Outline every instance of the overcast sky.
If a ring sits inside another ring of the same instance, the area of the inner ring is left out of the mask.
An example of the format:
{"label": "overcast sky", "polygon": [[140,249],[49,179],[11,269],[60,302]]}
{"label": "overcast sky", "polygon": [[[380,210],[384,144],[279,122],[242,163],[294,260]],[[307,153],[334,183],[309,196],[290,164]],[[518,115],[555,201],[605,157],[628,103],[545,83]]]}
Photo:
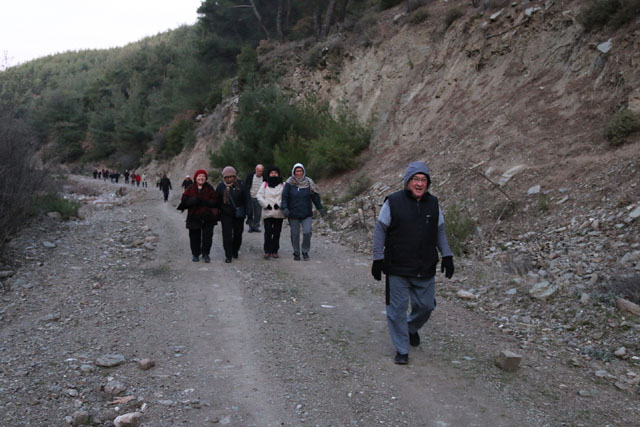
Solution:
{"label": "overcast sky", "polygon": [[197,10],[202,0],[0,0],[0,70],[7,57],[10,66],[43,56],[72,50],[95,49],[118,47],[167,30],[176,28],[184,24],[194,24],[197,19]]}

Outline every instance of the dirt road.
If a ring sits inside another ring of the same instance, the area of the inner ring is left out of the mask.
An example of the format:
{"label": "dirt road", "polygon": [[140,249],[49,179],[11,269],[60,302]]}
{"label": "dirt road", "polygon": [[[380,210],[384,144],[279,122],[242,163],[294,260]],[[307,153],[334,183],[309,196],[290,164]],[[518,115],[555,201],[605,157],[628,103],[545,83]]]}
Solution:
{"label": "dirt road", "polygon": [[[191,262],[184,214],[176,210],[178,191],[164,204],[157,189],[129,189],[125,198],[113,198],[117,185],[76,177],[69,190],[85,194],[84,220],[61,223],[45,220],[9,245],[19,267],[6,282],[1,307],[0,425],[79,425],[87,419],[95,425],[109,425],[119,414],[141,412],[144,426],[190,425],[287,426],[405,425],[416,426],[627,425],[638,402],[572,374],[569,367],[546,363],[544,354],[528,349],[520,372],[506,373],[495,367],[492,361],[501,349],[518,350],[517,344],[481,317],[443,299],[422,333],[422,345],[411,352],[409,366],[393,365],[394,351],[386,329],[383,284],[370,278],[370,259],[314,234],[310,262],[292,260],[288,231],[285,225],[279,259],[262,259],[262,234],[245,232],[239,259],[224,264],[219,225],[215,229],[211,264]],[[106,354],[124,355],[125,362],[115,367],[99,367],[95,360]],[[136,362],[147,357],[155,362],[153,369],[141,370]],[[598,389],[595,397],[578,396],[575,388]]]}

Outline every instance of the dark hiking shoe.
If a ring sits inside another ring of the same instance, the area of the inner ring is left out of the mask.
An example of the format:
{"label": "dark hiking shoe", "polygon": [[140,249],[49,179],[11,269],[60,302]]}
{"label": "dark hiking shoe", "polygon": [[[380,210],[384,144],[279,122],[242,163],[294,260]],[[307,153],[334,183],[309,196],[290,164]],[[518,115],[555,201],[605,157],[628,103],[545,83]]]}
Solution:
{"label": "dark hiking shoe", "polygon": [[272,253],[271,256],[273,258],[279,258],[279,255],[276,253]]}
{"label": "dark hiking shoe", "polygon": [[303,251],[302,255],[304,260],[307,261],[309,260],[309,256],[308,253],[304,253]]}
{"label": "dark hiking shoe", "polygon": [[225,258],[225,263],[230,263],[232,262],[231,258]]}
{"label": "dark hiking shoe", "polygon": [[195,262],[199,262],[199,256],[192,256],[192,261]]}
{"label": "dark hiking shoe", "polygon": [[301,258],[299,257],[301,256],[295,253],[294,254],[293,256],[295,261],[300,261]]}
{"label": "dark hiking shoe", "polygon": [[417,332],[415,333],[409,333],[409,341],[411,346],[415,347],[419,346],[420,342],[420,337],[418,333]]}
{"label": "dark hiking shoe", "polygon": [[239,253],[237,251],[233,253],[233,258],[237,259],[239,257]]}
{"label": "dark hiking shoe", "polygon": [[271,254],[269,253],[265,253],[263,257],[265,259],[269,259],[271,256]]}
{"label": "dark hiking shoe", "polygon": [[408,364],[408,354],[402,354],[397,352],[395,356],[394,361],[395,364],[404,365]]}
{"label": "dark hiking shoe", "polygon": [[203,258],[204,262],[206,263],[210,263],[210,257],[208,255],[204,255]]}

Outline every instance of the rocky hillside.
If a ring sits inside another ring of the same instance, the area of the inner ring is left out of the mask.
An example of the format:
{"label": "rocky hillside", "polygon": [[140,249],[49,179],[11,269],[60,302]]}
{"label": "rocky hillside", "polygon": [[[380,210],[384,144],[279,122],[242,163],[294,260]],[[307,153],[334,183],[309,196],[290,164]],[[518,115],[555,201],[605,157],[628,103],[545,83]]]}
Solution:
{"label": "rocky hillside", "polygon": [[[261,66],[265,69],[283,68],[291,71],[284,78],[285,86],[301,96],[312,93],[335,104],[345,103],[374,128],[373,140],[356,171],[320,183],[330,210],[329,220],[319,226],[321,232],[366,252],[370,250],[371,229],[383,197],[400,186],[403,171],[409,161],[423,160],[432,168],[432,192],[440,198],[446,215],[455,204],[463,216],[473,219],[477,228],[464,257],[458,257],[459,274],[452,285],[442,285],[442,294],[464,298],[469,309],[483,311],[500,329],[519,338],[523,349],[533,345],[551,346],[550,353],[589,369],[624,390],[640,391],[640,318],[637,306],[627,307],[624,301],[640,303],[640,135],[634,134],[625,144],[614,147],[604,138],[606,123],[620,107],[640,112],[640,22],[635,22],[615,32],[587,33],[576,20],[581,1],[516,1],[501,9],[472,8],[467,1],[435,1],[427,4],[428,19],[416,24],[402,5],[374,16],[365,31],[334,34],[321,48],[322,56],[315,67],[308,67],[309,44],[261,45]],[[231,128],[236,101],[230,100],[202,120],[195,149],[174,159],[168,170],[177,177],[208,163],[208,154],[217,148]],[[455,5],[465,12],[445,29],[446,14]]]}

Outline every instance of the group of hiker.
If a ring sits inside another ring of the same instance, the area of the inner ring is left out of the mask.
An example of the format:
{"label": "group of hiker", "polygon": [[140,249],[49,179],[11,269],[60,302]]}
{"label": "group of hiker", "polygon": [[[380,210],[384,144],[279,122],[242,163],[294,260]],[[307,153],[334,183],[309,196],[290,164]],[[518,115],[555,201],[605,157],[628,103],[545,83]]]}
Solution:
{"label": "group of hiker", "polygon": [[104,181],[109,180],[114,183],[118,183],[121,175],[124,177],[124,183],[139,187],[148,187],[145,173],[137,174],[133,171],[125,170],[122,174],[117,171],[106,169],[94,169],[93,174],[94,179],[103,179]]}
{"label": "group of hiker", "polygon": [[[266,169],[262,164],[256,165],[255,170],[243,180],[238,178],[236,168],[227,165],[222,171],[222,180],[215,189],[207,182],[209,174],[203,169],[196,170],[192,179],[188,175],[182,183],[184,189],[178,209],[182,211],[187,210],[186,227],[189,231],[191,255],[194,262],[200,261],[200,257],[207,263],[211,262],[210,255],[214,226],[220,221],[222,228],[222,236],[225,262],[229,263],[238,258],[245,222],[248,227],[248,233],[261,232],[260,225],[262,218],[264,226],[264,259],[279,258],[280,238],[283,222],[287,217],[291,232],[291,240],[294,260],[309,260],[309,255],[312,231],[312,210],[314,205],[321,215],[325,214],[321,201],[319,191],[312,179],[306,176],[306,170],[300,162],[292,167],[291,175],[284,182],[279,168],[273,166]],[[299,237],[302,230],[302,243]]]}
{"label": "group of hiker", "polygon": [[[396,351],[394,363],[403,365],[408,363],[409,348],[421,345],[419,331],[429,319],[436,306],[435,291],[436,266],[440,260],[440,270],[448,279],[454,275],[453,254],[446,235],[444,217],[436,197],[428,192],[431,182],[430,171],[424,162],[411,162],[405,171],[402,189],[387,196],[384,200],[374,229],[371,274],[378,282],[385,273],[386,316],[391,339]],[[188,174],[182,183],[184,191],[177,209],[181,211],[187,210],[186,227],[189,231],[190,248],[193,262],[211,263],[210,257],[214,226],[221,222],[225,262],[229,263],[238,258],[245,222],[250,233],[260,232],[261,218],[264,226],[264,259],[279,258],[280,236],[284,219],[288,219],[294,261],[308,260],[311,243],[313,206],[324,216],[319,190],[313,180],[307,176],[304,164],[296,163],[291,170],[291,175],[284,180],[279,169],[274,166],[266,168],[260,164],[243,180],[239,179],[235,168],[227,165],[222,171],[222,180],[215,189],[207,182],[208,174],[203,168],[195,171],[192,179]],[[171,183],[165,173],[156,183],[167,202]],[[93,178],[114,179],[117,183],[118,176],[107,170],[95,170]]]}

